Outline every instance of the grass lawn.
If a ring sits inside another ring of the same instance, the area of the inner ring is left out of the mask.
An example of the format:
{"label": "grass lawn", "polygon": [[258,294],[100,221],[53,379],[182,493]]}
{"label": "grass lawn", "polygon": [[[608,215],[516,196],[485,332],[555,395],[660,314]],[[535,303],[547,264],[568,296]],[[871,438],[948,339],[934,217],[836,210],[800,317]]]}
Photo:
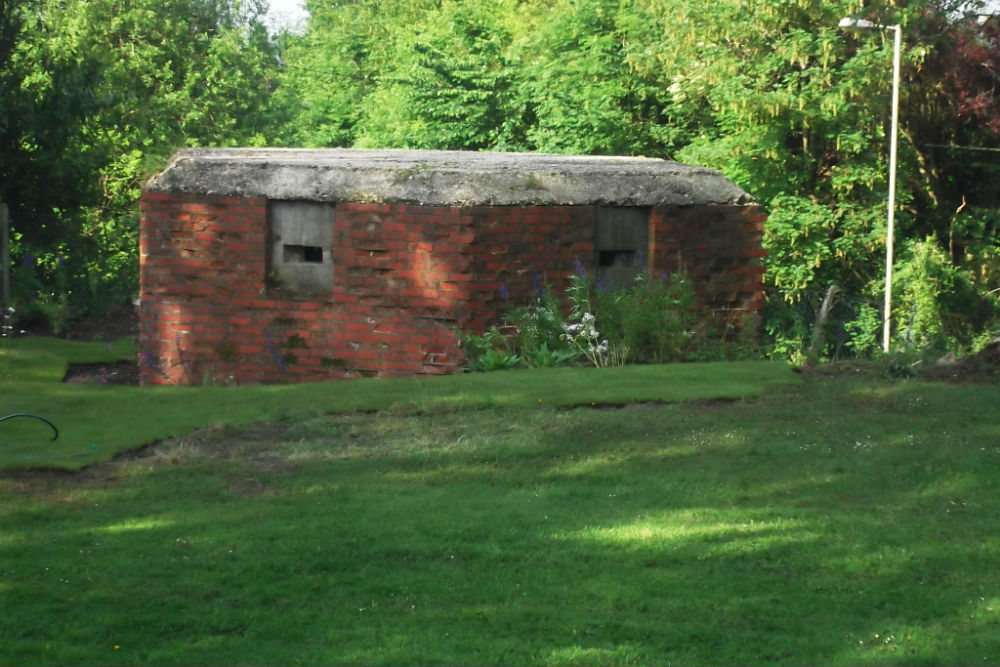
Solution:
{"label": "grass lawn", "polygon": [[75,469],[100,461],[108,461],[116,454],[167,438],[181,436],[208,425],[228,425],[307,414],[394,409],[475,409],[495,407],[537,407],[749,397],[764,391],[767,387],[792,381],[793,375],[785,365],[760,362],[639,367],[627,369],[558,368],[540,372],[514,371],[506,373],[286,385],[226,387],[138,387],[62,384],[68,361],[87,363],[135,358],[134,344],[128,338],[112,343],[89,343],[41,338],[23,338],[0,342],[0,417],[13,413],[37,414],[53,422],[61,433],[56,441],[49,441],[53,431],[41,421],[17,418],[0,423],[0,469],[43,466]]}
{"label": "grass lawn", "polygon": [[[0,474],[0,664],[504,664],[773,664],[888,665],[1000,663],[1000,386],[881,381],[868,377],[820,377],[778,382],[766,365],[721,365],[562,373],[503,373],[398,383],[365,381],[301,388],[157,389],[147,411],[197,411],[212,426],[79,472],[13,470]],[[58,401],[72,414],[91,391],[107,398],[91,416],[108,424],[133,423],[123,411],[148,390],[89,387]],[[652,404],[656,391],[707,399],[730,370],[743,398]],[[248,423],[229,394],[251,401],[262,394],[273,402],[261,423]],[[573,394],[593,399],[571,407]],[[360,412],[366,399],[377,412]]]}

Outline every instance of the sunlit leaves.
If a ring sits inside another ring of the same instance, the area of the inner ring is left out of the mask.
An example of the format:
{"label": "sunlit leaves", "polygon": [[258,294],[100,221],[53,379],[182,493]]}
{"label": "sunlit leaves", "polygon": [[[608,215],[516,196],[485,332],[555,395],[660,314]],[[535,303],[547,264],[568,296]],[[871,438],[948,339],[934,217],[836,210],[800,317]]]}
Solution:
{"label": "sunlit leaves", "polygon": [[359,141],[363,145],[450,149],[479,149],[496,146],[511,112],[512,68],[505,55],[511,35],[497,19],[492,3],[485,2],[480,4],[446,3],[430,14],[420,28],[410,32],[410,41],[401,44],[394,63],[383,75],[380,87],[367,107]]}
{"label": "sunlit leaves", "polygon": [[548,152],[594,154],[625,154],[646,152],[653,148],[644,138],[643,95],[629,74],[624,54],[624,44],[627,38],[620,26],[619,3],[606,0],[570,0],[551,5],[547,15],[537,31],[524,37],[518,45],[522,65],[520,94],[532,119],[526,131],[528,143],[533,149]]}
{"label": "sunlit leaves", "polygon": [[858,290],[863,286],[867,271],[859,272],[859,268],[881,249],[884,236],[884,209],[864,210],[826,205],[801,197],[782,195],[774,199],[764,238],[764,245],[769,254],[768,278],[781,296],[790,301],[797,300],[803,292],[823,289],[832,283],[841,284],[843,288]]}
{"label": "sunlit leaves", "polygon": [[[137,203],[142,182],[179,146],[210,144],[232,145],[259,142],[278,64],[275,49],[259,20],[263,7],[257,0],[237,3],[212,0],[167,0],[123,3],[112,0],[37,0],[20,29],[9,67],[1,73],[7,132],[0,132],[4,158],[0,171],[1,197],[12,205],[12,223],[23,240],[23,251],[46,257],[62,242],[73,250],[65,255],[66,282],[57,289],[71,291],[75,307],[127,298],[135,288],[136,266]],[[18,297],[30,309],[35,277],[15,274]]]}

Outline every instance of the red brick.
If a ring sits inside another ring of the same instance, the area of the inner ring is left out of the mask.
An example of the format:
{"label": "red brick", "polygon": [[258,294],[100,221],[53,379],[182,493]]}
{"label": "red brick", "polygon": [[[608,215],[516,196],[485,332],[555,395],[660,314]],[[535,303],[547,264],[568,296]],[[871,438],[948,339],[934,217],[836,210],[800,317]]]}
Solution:
{"label": "red brick", "polygon": [[[497,283],[506,283],[515,301],[531,298],[530,273],[543,272],[556,289],[563,288],[575,257],[591,265],[593,211],[582,207],[479,207],[471,209],[371,204],[338,204],[334,256],[335,287],[329,296],[306,299],[277,298],[263,289],[266,249],[266,201],[193,195],[149,197],[147,192],[142,203],[140,254],[144,320],[141,326],[142,345],[171,366],[176,382],[201,382],[175,361],[176,329],[188,330],[181,343],[189,357],[214,354],[211,347],[226,339],[247,352],[238,364],[216,365],[219,376],[238,375],[240,382],[302,381],[370,375],[456,372],[463,353],[453,347],[455,326],[482,328],[497,320],[507,305],[497,297]],[[729,207],[704,219],[678,207],[658,207],[652,212],[649,257],[656,268],[674,268],[680,259],[694,277],[716,293],[710,301],[750,310],[759,309],[762,270],[756,251],[760,244],[760,210]],[[284,340],[290,330],[298,333],[311,348],[294,352],[300,362],[281,375],[273,363],[254,363],[253,356],[268,359],[267,337]],[[324,356],[348,361],[345,368],[322,368],[320,360]],[[273,323],[277,314],[295,320],[294,330]],[[162,308],[153,306],[179,296],[191,301]],[[707,266],[720,267],[710,276]],[[711,255],[724,253],[721,263]]]}

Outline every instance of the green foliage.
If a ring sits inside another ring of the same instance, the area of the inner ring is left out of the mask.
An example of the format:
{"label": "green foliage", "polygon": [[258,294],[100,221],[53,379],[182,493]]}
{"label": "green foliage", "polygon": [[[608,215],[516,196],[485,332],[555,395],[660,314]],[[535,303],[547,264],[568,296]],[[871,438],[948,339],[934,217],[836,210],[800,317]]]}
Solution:
{"label": "green foliage", "polygon": [[967,272],[955,267],[933,238],[908,242],[904,259],[895,267],[893,284],[894,292],[893,317],[895,339],[906,348],[938,353],[951,350],[968,352],[980,333],[991,325],[996,326],[1000,310],[996,299],[985,298],[977,293]]}
{"label": "green foliage", "polygon": [[434,0],[363,0],[349,3],[309,2],[310,19],[303,34],[284,34],[280,38],[283,67],[279,73],[280,84],[275,94],[274,107],[290,116],[279,126],[272,128],[274,141],[285,145],[315,147],[355,146],[361,132],[360,124],[366,115],[366,108],[373,105],[376,112],[383,111],[369,102],[394,68],[396,56],[412,48],[412,28],[420,26],[439,3]]}
{"label": "green foliage", "polygon": [[561,344],[555,347],[555,349],[550,349],[549,343],[545,342],[534,349],[527,360],[530,367],[541,368],[549,368],[564,365],[574,360],[577,356],[574,352],[567,350]]}
{"label": "green foliage", "polygon": [[766,272],[765,279],[786,300],[795,301],[804,293],[824,287],[832,282],[841,281],[845,275],[853,277],[851,283],[843,286],[849,290],[874,278],[878,267],[870,262],[870,258],[881,250],[885,229],[883,217],[878,210],[860,210],[856,207],[841,207],[821,204],[809,198],[781,195],[772,200],[770,213],[765,230],[763,242],[767,255],[765,259]]}
{"label": "green foliage", "polygon": [[565,323],[559,302],[549,287],[536,280],[538,288],[538,297],[526,307],[513,308],[507,315],[508,326],[514,333],[514,344],[527,366],[545,366],[555,359],[570,360],[572,355],[567,354],[568,350],[562,337],[565,330]]}
{"label": "green foliage", "polygon": [[953,263],[967,272],[969,278],[982,293],[995,295],[1000,294],[1000,207],[992,209],[977,207],[962,207],[950,219],[946,246],[942,237],[941,248],[946,247]]}
{"label": "green foliage", "polygon": [[[634,3],[632,35],[644,35],[628,53],[636,72],[659,85],[668,114],[691,129],[675,154],[680,160],[717,167],[767,204],[770,214],[765,230],[767,280],[772,303],[781,300],[796,304],[832,284],[838,284],[851,301],[869,297],[870,286],[884,271],[884,257],[887,121],[889,109],[891,40],[875,31],[850,37],[835,30],[839,17],[855,15],[861,7],[849,2],[720,2],[706,8],[675,0],[651,0]],[[897,219],[897,234],[905,239],[922,228],[943,238],[942,204],[949,196],[956,206],[964,192],[951,190],[941,175],[942,156],[918,141],[948,143],[960,132],[939,87],[928,82],[904,87],[898,197],[904,207]],[[941,17],[959,10],[958,3],[948,9],[919,1],[900,8],[874,7],[864,16],[882,24],[903,23],[908,45],[904,52],[904,77],[927,78],[928,67],[968,29],[958,21],[948,31]],[[781,352],[802,351],[809,342],[811,315],[804,321],[785,318],[795,310],[771,307],[764,325]],[[955,174],[968,157],[955,152],[948,164]],[[996,139],[979,132],[976,143],[995,143]],[[854,350],[868,349],[870,341],[857,340]],[[983,172],[965,183],[982,182]],[[870,309],[858,317],[870,320]]]}
{"label": "green foliage", "polygon": [[470,368],[477,371],[489,371],[504,370],[518,366],[522,363],[521,357],[513,352],[514,345],[509,337],[502,332],[498,326],[492,325],[480,336],[468,334],[463,336],[462,345],[465,350]]}
{"label": "green foliage", "polygon": [[[880,24],[902,23],[906,35],[898,194],[897,237],[904,239],[934,235],[943,248],[945,238],[957,269],[968,271],[981,295],[997,288],[996,220],[982,213],[996,208],[995,163],[983,158],[971,166],[968,153],[928,147],[952,143],[991,146],[997,141],[968,100],[992,101],[975,72],[990,72],[998,40],[960,17],[976,2],[937,3],[929,0],[864,7],[854,0],[726,1],[698,5],[682,0],[559,0],[549,3],[524,3],[505,0],[404,4],[363,0],[347,4],[317,4],[306,36],[288,41],[288,72],[305,72],[290,80],[295,98],[304,101],[296,131],[312,145],[396,146],[665,155],[719,169],[763,202],[771,214],[765,229],[767,283],[771,303],[764,324],[774,350],[803,350],[809,345],[812,314],[801,312],[805,303],[834,283],[842,293],[836,331],[855,330],[860,338],[836,349],[857,353],[870,348],[867,302],[878,303],[877,282],[883,271],[892,39],[880,30],[849,35],[836,27],[843,16],[862,16]],[[334,77],[317,86],[314,74],[324,68]],[[954,214],[964,197],[972,198],[960,214]]]}
{"label": "green foliage", "polygon": [[490,327],[483,335],[467,334],[463,339],[470,366],[473,370],[498,370],[515,366],[548,367],[580,361],[598,367],[664,363],[690,359],[696,347],[694,332],[698,317],[693,289],[683,276],[653,278],[640,273],[629,287],[613,290],[602,289],[584,273],[582,265],[578,264],[576,273],[571,277],[565,293],[565,305],[561,304],[551,290],[537,283],[538,298],[527,306],[510,309],[503,325]]}
{"label": "green foliage", "polygon": [[571,277],[567,292],[567,298],[570,308],[570,323],[565,326],[565,333],[561,336],[576,351],[577,355],[596,367],[623,365],[621,354],[623,350],[619,347],[612,348],[610,342],[602,337],[596,326],[597,322],[592,296],[593,285],[582,269],[582,264],[578,264],[578,271]]}
{"label": "green foliage", "polygon": [[769,299],[764,311],[765,345],[771,355],[798,363],[804,363],[807,350],[815,341],[814,326],[823,296],[831,285],[837,285],[840,295],[827,328],[843,329],[844,340],[831,341],[825,331],[820,333],[823,358],[835,358],[846,352],[865,355],[878,351],[880,344],[874,344],[881,336],[878,321],[878,285],[884,270],[874,258],[884,254],[885,223],[883,210],[836,203],[824,204],[808,198],[780,194],[771,203],[771,212],[764,230],[765,278]]}
{"label": "green foliage", "polygon": [[[847,34],[836,25],[846,15],[904,28],[897,225],[899,243],[930,237],[980,298],[1000,290],[998,165],[991,152],[963,149],[1000,147],[995,77],[1000,65],[1000,28],[966,18],[982,2],[922,0],[867,5],[856,0],[725,0],[700,4],[682,0],[474,0],[310,0],[311,16],[302,34],[268,35],[260,20],[261,0],[142,0],[124,4],[110,0],[0,0],[0,197],[12,205],[15,292],[21,312],[51,310],[64,293],[70,316],[131,298],[137,284],[137,197],[142,183],[177,147],[200,145],[355,146],[544,151],[669,157],[719,169],[763,203],[771,214],[764,232],[769,305],[763,324],[774,349],[792,353],[809,345],[811,315],[801,310],[831,284],[843,294],[837,329],[857,338],[837,348],[858,354],[869,349],[879,276],[883,274],[892,43],[885,30]],[[945,318],[978,300],[963,297],[937,309]],[[561,349],[555,340],[537,344],[539,364]],[[958,346],[971,337],[967,331],[940,338]],[[974,326],[988,319],[976,310],[966,317]],[[622,356],[630,343],[613,341]]]}
{"label": "green foliage", "polygon": [[515,45],[515,52],[521,65],[518,71],[518,93],[525,116],[525,142],[531,149],[545,152],[587,154],[631,154],[645,150],[631,106],[632,86],[623,52],[624,37],[618,25],[619,2],[612,0],[564,0],[549,5],[536,30],[520,39]]}
{"label": "green foliage", "polygon": [[572,277],[568,293],[573,318],[577,322],[588,350],[588,357],[595,356],[601,361],[595,365],[623,365],[635,363],[664,363],[688,358],[696,344],[694,333],[698,318],[693,288],[684,276],[662,276],[656,280],[646,273],[639,273],[628,287],[610,290],[600,287],[579,272]]}
{"label": "green foliage", "polygon": [[[259,143],[279,60],[260,19],[263,6],[254,1],[237,3],[191,0],[120,4],[111,0],[17,3],[22,14],[8,65],[0,73],[0,89],[6,91],[0,146],[0,197],[11,205],[15,294],[22,309],[48,309],[65,295],[72,316],[132,299],[137,286],[138,199],[142,183],[179,145],[243,145]],[[57,285],[49,263],[59,256],[63,285]]]}
{"label": "green foliage", "polygon": [[492,147],[500,142],[510,113],[511,69],[504,53],[511,36],[497,22],[495,8],[488,1],[473,4],[445,2],[428,16],[401,46],[392,65],[383,75],[382,85],[369,100],[358,140],[359,146],[390,146],[412,148],[458,149],[474,150]]}
{"label": "green foliage", "polygon": [[639,274],[628,288],[604,292],[598,291],[595,299],[599,324],[613,345],[617,344],[626,351],[625,363],[663,363],[682,360],[688,354],[698,317],[693,288],[684,275],[652,277],[647,274]]}
{"label": "green foliage", "polygon": [[[994,295],[980,293],[969,270],[955,265],[936,241],[932,238],[908,242],[897,256],[893,272],[892,317],[890,351],[904,355],[901,360],[896,360],[901,368],[913,362],[913,357],[935,360],[948,351],[961,355],[973,352],[994,336],[1000,321],[1000,305]],[[858,288],[857,294],[843,297],[832,311],[830,328],[837,330],[837,336],[822,334],[823,359],[836,359],[843,356],[867,358],[881,357],[883,348],[884,276],[876,276]],[[773,355],[800,363],[804,360],[805,346],[813,339],[821,294],[814,290],[799,293],[799,300],[770,301],[765,310],[765,323],[784,323],[784,328],[767,328],[768,344]]]}
{"label": "green foliage", "polygon": [[883,321],[882,310],[873,303],[865,303],[859,311],[856,318],[846,323],[845,328],[849,336],[847,346],[851,349],[855,356],[863,358],[874,356],[883,348]]}
{"label": "green foliage", "polygon": [[536,278],[537,298],[527,305],[510,308],[502,325],[493,325],[481,335],[466,333],[462,339],[471,370],[483,371],[502,370],[518,366],[537,367],[552,367],[572,362],[577,356],[564,338],[566,326],[559,302],[550,289],[545,286]]}

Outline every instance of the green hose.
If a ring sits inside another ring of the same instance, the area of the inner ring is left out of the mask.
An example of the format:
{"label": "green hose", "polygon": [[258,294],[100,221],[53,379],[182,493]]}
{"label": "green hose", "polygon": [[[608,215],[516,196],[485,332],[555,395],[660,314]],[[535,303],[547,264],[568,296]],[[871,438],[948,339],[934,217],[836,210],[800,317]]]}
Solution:
{"label": "green hose", "polygon": [[[99,449],[96,444],[92,444],[88,451],[73,454],[61,455],[23,455],[7,456],[6,458],[17,460],[39,460],[68,457],[69,458],[75,458],[91,455]],[[52,430],[53,434],[49,441],[50,442],[57,440],[59,436],[58,428],[48,419],[39,415],[28,413],[15,413],[0,418],[0,422],[16,418],[28,418],[38,420],[49,426]],[[2,443],[5,445],[12,446],[18,443]]]}
{"label": "green hose", "polygon": [[38,420],[46,424],[51,427],[53,431],[53,435],[50,441],[55,441],[59,436],[59,432],[56,426],[49,420],[41,416],[28,413],[14,413],[1,418],[0,417],[0,422],[15,418],[30,418]]}

